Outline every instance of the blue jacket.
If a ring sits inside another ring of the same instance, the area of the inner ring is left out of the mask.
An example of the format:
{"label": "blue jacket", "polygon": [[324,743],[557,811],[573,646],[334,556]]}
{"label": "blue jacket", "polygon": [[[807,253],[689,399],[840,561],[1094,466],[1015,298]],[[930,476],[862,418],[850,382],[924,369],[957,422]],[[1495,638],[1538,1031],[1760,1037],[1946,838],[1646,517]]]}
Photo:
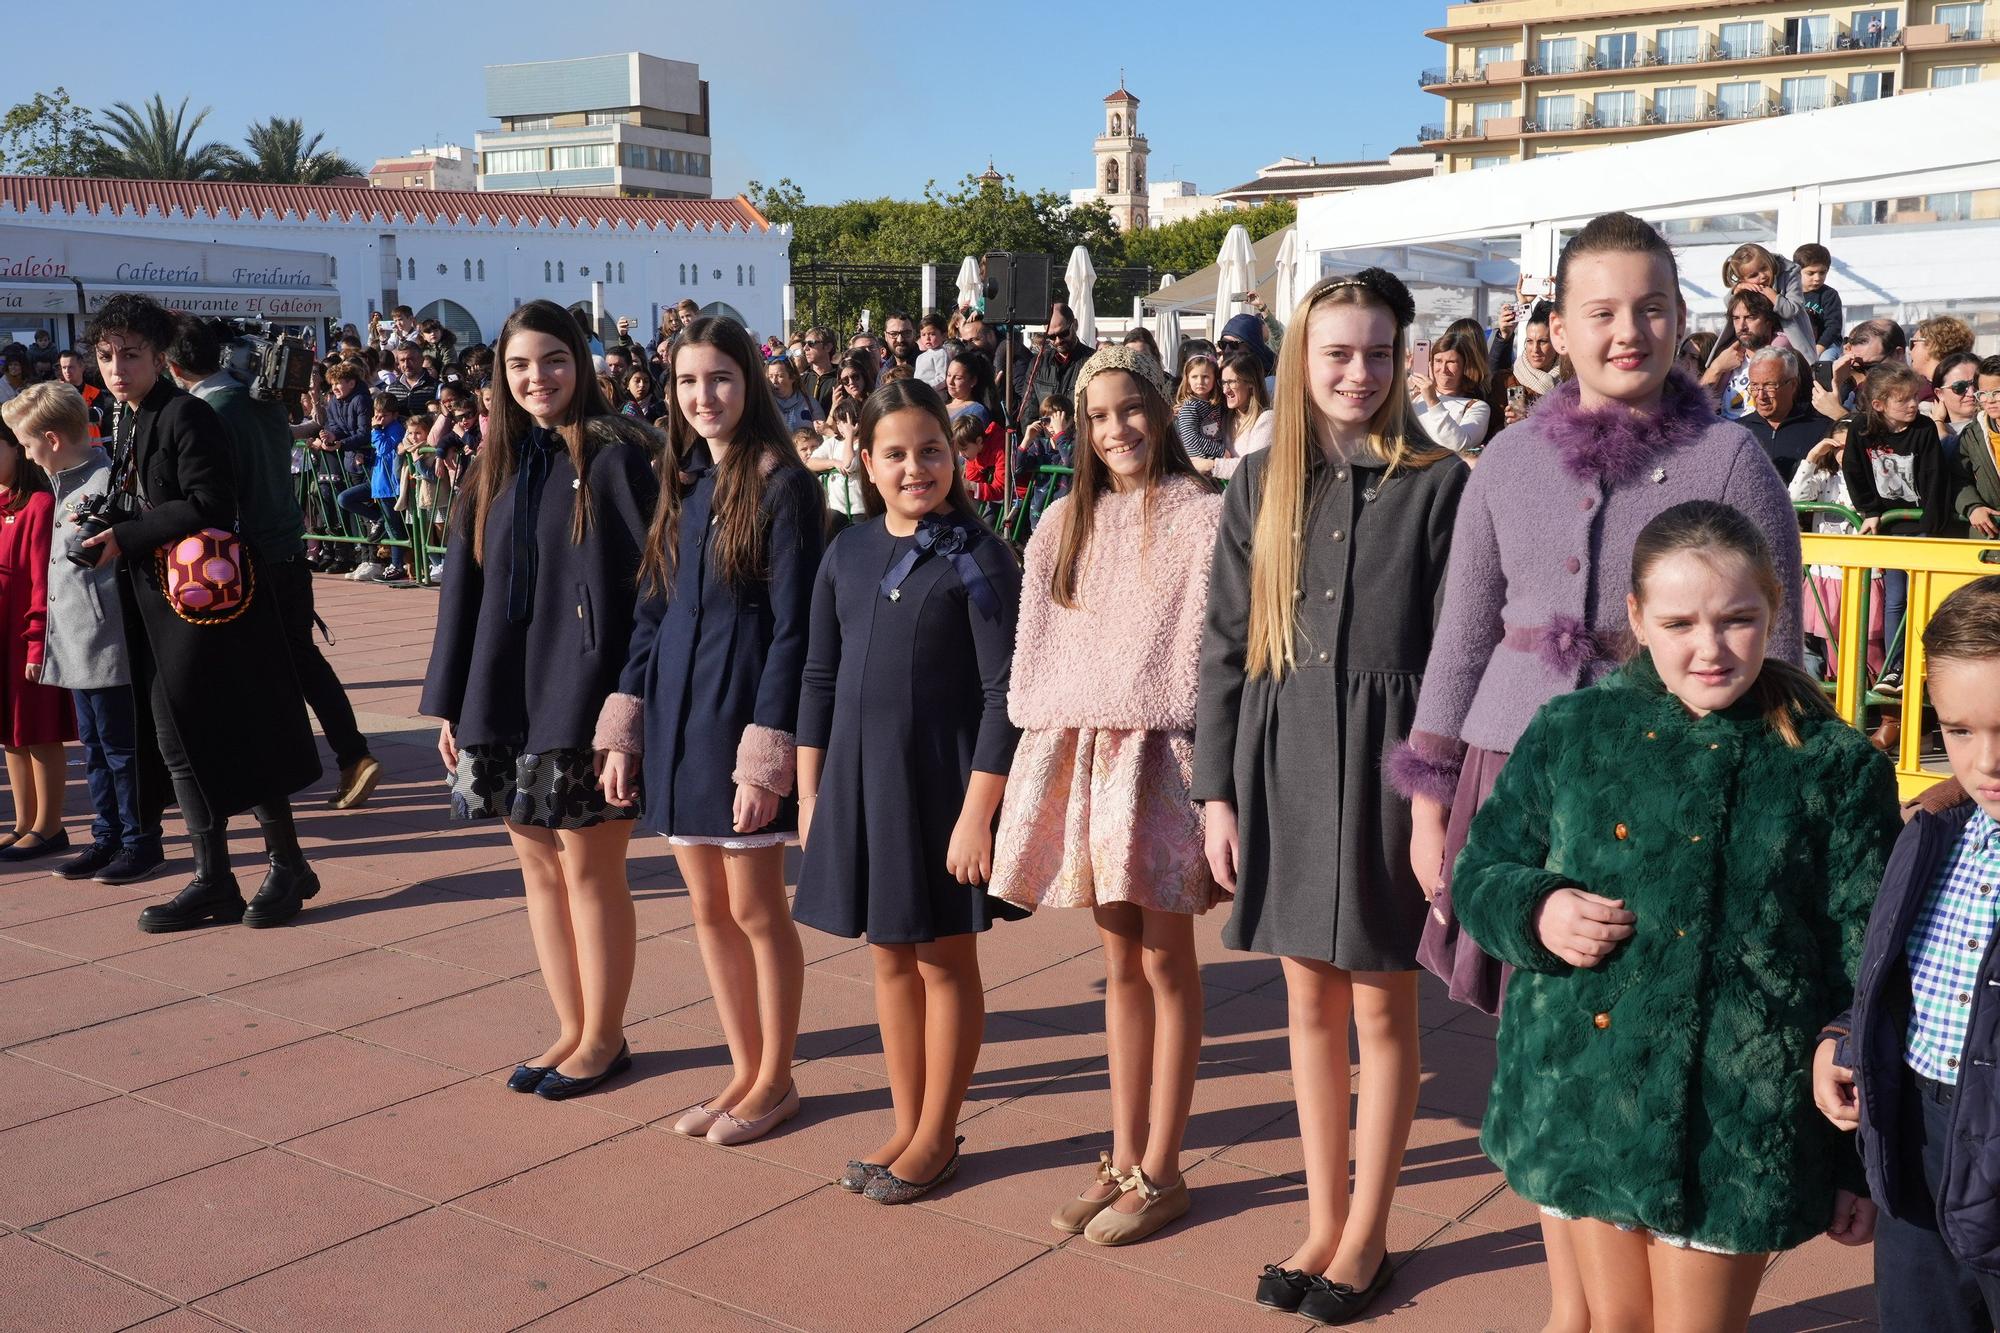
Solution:
{"label": "blue jacket", "polygon": [[[733,837],[734,774],[761,738],[788,752],[796,729],[815,580],[822,552],[825,508],[818,482],[801,466],[779,466],[767,477],[762,497],[766,548],[765,577],[732,588],[711,561],[715,472],[706,470],[682,501],[672,597],[656,589],[642,591],[618,693],[644,700],[643,826],[673,836]],[[787,791],[766,834],[797,829],[796,798]]]}
{"label": "blue jacket", "polygon": [[2000,1148],[1989,1146],[2000,1133],[2000,949],[1989,939],[1982,956],[1945,1149],[1943,1183],[1934,1218],[1923,1218],[1925,1182],[1911,1171],[1910,1131],[1902,1125],[1905,1083],[1913,1076],[1902,1058],[1912,1001],[1905,950],[1908,936],[1944,861],[1950,855],[1977,807],[1969,798],[1939,813],[1919,812],[1903,830],[1891,854],[1868,927],[1854,1005],[1823,1034],[1837,1038],[1835,1061],[1854,1072],[1860,1099],[1859,1144],[1873,1201],[1893,1216],[1937,1227],[1953,1255],[1974,1268],[2000,1272],[2000,1195],[1993,1182],[2000,1169]]}
{"label": "blue jacket", "polygon": [[401,456],[399,450],[408,429],[403,421],[392,421],[388,426],[373,429],[372,442],[375,453],[371,475],[371,497],[378,500],[389,500],[397,497],[400,487]]}
{"label": "blue jacket", "polygon": [[360,387],[344,399],[329,395],[324,406],[325,427],[333,435],[340,450],[347,453],[358,453],[372,457],[372,423],[373,411],[372,396],[365,387]]}

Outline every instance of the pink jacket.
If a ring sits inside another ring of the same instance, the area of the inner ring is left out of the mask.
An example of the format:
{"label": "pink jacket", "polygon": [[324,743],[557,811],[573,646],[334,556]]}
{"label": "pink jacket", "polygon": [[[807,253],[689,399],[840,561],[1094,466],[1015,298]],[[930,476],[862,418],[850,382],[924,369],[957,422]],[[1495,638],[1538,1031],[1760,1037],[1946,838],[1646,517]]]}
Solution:
{"label": "pink jacket", "polygon": [[1049,596],[1050,580],[1070,495],[1051,504],[1027,546],[1009,699],[1010,719],[1024,729],[1090,728],[1189,732],[1194,728],[1202,629],[1222,498],[1201,481],[1174,476],[1154,491],[1149,506],[1145,494],[1107,492],[1098,498],[1091,542],[1081,559],[1075,609],[1059,607]]}

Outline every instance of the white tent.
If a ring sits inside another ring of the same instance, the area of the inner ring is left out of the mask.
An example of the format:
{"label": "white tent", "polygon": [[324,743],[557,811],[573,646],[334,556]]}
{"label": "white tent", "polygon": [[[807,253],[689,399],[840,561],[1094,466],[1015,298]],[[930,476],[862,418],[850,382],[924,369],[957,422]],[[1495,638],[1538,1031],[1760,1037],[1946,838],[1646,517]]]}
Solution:
{"label": "white tent", "polygon": [[966,256],[962,261],[956,280],[958,309],[979,308],[982,285],[979,261],[971,256]]}
{"label": "white tent", "polygon": [[[2000,120],[2000,84],[1975,84],[1858,103],[1302,200],[1297,224],[1308,277],[1357,265],[1369,254],[1438,244],[1469,245],[1489,259],[1469,281],[1512,298],[1506,255],[1532,280],[1551,276],[1563,241],[1592,217],[1613,210],[1631,211],[1660,225],[1681,252],[1685,294],[1695,315],[1721,314],[1720,258],[1742,240],[1755,240],[1787,257],[1803,242],[1827,243],[1836,256],[1834,279],[1853,317],[1970,302],[2000,310],[2000,254],[1991,220],[1926,221],[1925,203],[2000,189],[2000,145],[1969,130]],[[1874,212],[1904,215],[1906,225],[1875,223]]]}
{"label": "white tent", "polygon": [[1256,261],[1247,229],[1239,223],[1231,226],[1225,236],[1217,262],[1217,280],[1214,327],[1218,331],[1232,317],[1248,309],[1247,303],[1238,298],[1254,290]]}

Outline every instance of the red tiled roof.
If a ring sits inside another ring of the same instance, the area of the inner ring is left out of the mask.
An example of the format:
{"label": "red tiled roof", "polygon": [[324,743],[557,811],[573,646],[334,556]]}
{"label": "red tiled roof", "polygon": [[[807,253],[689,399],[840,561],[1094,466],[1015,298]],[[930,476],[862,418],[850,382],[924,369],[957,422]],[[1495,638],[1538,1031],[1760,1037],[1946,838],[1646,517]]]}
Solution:
{"label": "red tiled roof", "polygon": [[192,214],[201,210],[214,217],[255,218],[268,212],[326,219],[381,217],[449,224],[462,217],[525,226],[566,222],[575,227],[603,223],[633,226],[709,225],[762,230],[771,225],[746,198],[683,200],[496,192],[0,175],[0,207],[53,213],[125,211]]}
{"label": "red tiled roof", "polygon": [[1138,104],[1139,99],[1121,86],[1118,90],[1104,98],[1103,101],[1107,103],[1118,101],[1124,101]]}

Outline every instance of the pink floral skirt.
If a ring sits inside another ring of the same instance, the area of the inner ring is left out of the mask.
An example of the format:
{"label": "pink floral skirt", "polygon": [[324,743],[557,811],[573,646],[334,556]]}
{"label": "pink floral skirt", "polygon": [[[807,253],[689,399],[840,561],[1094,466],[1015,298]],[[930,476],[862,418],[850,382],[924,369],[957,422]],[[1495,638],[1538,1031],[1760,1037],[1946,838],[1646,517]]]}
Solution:
{"label": "pink floral skirt", "polygon": [[991,894],[1021,907],[1091,907],[1124,902],[1159,911],[1201,914],[1224,897],[1205,862],[1203,813],[1189,795],[1193,761],[1192,737],[1179,732],[1080,729],[1026,730],[1011,766],[996,839]]}

